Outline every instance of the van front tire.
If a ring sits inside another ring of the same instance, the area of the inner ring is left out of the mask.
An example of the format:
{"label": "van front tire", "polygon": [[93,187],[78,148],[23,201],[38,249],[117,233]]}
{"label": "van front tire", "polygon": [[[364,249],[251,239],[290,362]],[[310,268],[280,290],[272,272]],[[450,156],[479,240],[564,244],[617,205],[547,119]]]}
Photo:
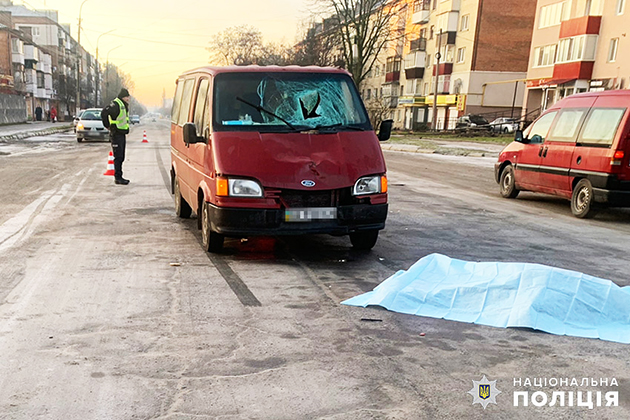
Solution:
{"label": "van front tire", "polygon": [[574,216],[584,219],[587,218],[592,218],[596,213],[596,209],[594,209],[594,198],[592,184],[588,179],[582,179],[577,184],[573,191],[571,201],[571,209]]}
{"label": "van front tire", "polygon": [[202,244],[204,250],[208,252],[215,253],[220,252],[223,248],[224,240],[224,236],[216,232],[212,231],[211,227],[210,216],[210,206],[204,199],[201,215]]}
{"label": "van front tire", "polygon": [[378,230],[369,230],[365,231],[361,231],[349,234],[350,240],[352,244],[354,249],[359,250],[371,250],[375,245],[377,241],[379,232]]}
{"label": "van front tire", "polygon": [[175,205],[175,209],[176,215],[180,218],[186,219],[190,217],[192,212],[192,208],[190,206],[185,200],[181,194],[180,186],[179,185],[179,181],[175,175],[174,187]]}

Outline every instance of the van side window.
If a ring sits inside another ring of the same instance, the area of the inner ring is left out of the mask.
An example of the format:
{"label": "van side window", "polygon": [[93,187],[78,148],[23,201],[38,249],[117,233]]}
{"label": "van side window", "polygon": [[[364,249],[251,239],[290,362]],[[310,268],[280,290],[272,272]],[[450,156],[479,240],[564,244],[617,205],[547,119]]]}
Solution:
{"label": "van side window", "polygon": [[208,119],[206,118],[207,108],[207,97],[209,86],[209,79],[202,79],[200,83],[197,95],[195,109],[194,119],[193,121],[195,125],[197,130],[197,134],[199,137],[203,136],[204,130]]}
{"label": "van side window", "polygon": [[178,122],[178,118],[180,109],[181,101],[183,90],[183,84],[180,80],[177,85],[174,101],[172,109],[172,115],[171,122],[175,124]]}
{"label": "van side window", "polygon": [[617,129],[622,118],[627,109],[603,108],[594,108],[589,115],[584,128],[579,139],[579,143],[583,144],[587,144],[608,146],[612,145]]}
{"label": "van side window", "polygon": [[529,139],[530,143],[543,143],[555,118],[557,114],[557,111],[553,111],[548,113],[544,115],[532,124],[528,130],[526,134],[526,138]]}
{"label": "van side window", "polygon": [[184,84],[182,100],[178,117],[178,125],[182,126],[184,123],[188,122],[188,119],[191,102],[193,91],[194,83],[194,79],[187,79]]}
{"label": "van side window", "polygon": [[549,139],[551,140],[565,142],[576,142],[576,135],[588,110],[586,109],[564,109],[560,114],[557,121],[549,134]]}

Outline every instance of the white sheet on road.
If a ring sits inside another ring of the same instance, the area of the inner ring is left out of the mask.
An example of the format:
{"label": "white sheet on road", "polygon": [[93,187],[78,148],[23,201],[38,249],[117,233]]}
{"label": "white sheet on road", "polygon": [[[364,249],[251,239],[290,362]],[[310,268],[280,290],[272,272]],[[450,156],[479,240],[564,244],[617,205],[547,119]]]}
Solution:
{"label": "white sheet on road", "polygon": [[406,271],[399,271],[371,291],[342,302],[346,305],[359,306],[377,305],[396,312],[499,327],[528,327],[554,334],[593,338],[630,344],[630,287],[620,287],[610,281],[573,271],[529,263],[471,262],[454,259],[438,254],[431,254],[421,259]]}

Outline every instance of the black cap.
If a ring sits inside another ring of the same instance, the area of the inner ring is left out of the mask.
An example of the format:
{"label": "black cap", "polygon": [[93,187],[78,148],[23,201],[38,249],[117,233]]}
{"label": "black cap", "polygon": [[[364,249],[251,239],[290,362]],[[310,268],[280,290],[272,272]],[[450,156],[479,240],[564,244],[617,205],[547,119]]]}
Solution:
{"label": "black cap", "polygon": [[121,99],[125,97],[130,96],[130,95],[129,91],[125,88],[122,88],[119,94],[118,93],[118,98],[120,98]]}

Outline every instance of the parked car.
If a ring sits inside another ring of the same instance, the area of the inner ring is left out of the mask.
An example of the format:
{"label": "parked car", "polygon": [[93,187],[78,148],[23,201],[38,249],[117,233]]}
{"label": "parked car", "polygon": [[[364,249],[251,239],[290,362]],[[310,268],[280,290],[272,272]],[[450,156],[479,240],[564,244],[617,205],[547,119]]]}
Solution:
{"label": "parked car", "polygon": [[465,129],[474,127],[490,129],[489,122],[483,117],[479,115],[471,114],[470,115],[466,115],[458,118],[456,125],[456,129]]}
{"label": "parked car", "polygon": [[81,142],[85,139],[97,139],[102,140],[108,137],[109,132],[103,125],[101,118],[101,108],[91,108],[84,111],[78,121],[76,127],[76,134],[77,142]]}
{"label": "parked car", "polygon": [[500,117],[491,122],[490,125],[493,131],[499,133],[512,133],[519,129],[519,121],[513,118]]}
{"label": "parked car", "polygon": [[139,124],[140,122],[140,116],[138,115],[131,115],[130,120],[131,124]]}
{"label": "parked car", "polygon": [[73,129],[76,134],[76,128],[77,124],[79,121],[82,114],[85,110],[80,110],[78,114],[77,115],[73,117]]}
{"label": "parked car", "polygon": [[630,207],[630,106],[630,90],[619,90],[576,94],[564,99],[547,110],[524,131],[516,130],[515,140],[502,151],[495,166],[495,179],[499,183],[501,196],[508,198],[516,198],[520,191],[531,191],[551,194],[571,199],[571,211],[578,219],[594,216],[598,206]]}
{"label": "parked car", "polygon": [[307,67],[243,67],[207,67],[189,71],[178,78],[171,120],[171,178],[177,216],[187,219],[193,211],[197,214],[204,249],[211,252],[220,252],[225,237],[242,237],[260,235],[286,235],[321,234],[348,235],[355,249],[371,249],[377,241],[379,230],[383,229],[388,212],[386,166],[378,141],[390,138],[392,121],[383,121],[377,138],[350,73],[339,69]]}

